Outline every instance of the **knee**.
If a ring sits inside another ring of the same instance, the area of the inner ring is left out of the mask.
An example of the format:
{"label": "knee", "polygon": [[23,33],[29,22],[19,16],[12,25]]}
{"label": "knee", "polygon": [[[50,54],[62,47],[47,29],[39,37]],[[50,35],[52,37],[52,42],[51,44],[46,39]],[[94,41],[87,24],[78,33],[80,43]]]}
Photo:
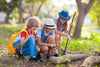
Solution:
{"label": "knee", "polygon": [[47,47],[45,47],[44,50],[47,51],[50,49]]}
{"label": "knee", "polygon": [[41,51],[44,52],[48,51],[50,49],[46,46],[45,46],[43,47],[42,47]]}
{"label": "knee", "polygon": [[37,52],[40,52],[40,48],[37,46],[36,45]]}
{"label": "knee", "polygon": [[46,40],[47,43],[54,43],[55,40],[53,36],[51,35],[49,35]]}
{"label": "knee", "polygon": [[56,33],[55,38],[58,42],[59,40],[59,36],[61,35],[57,34]]}
{"label": "knee", "polygon": [[49,35],[46,40],[46,41],[50,41],[54,40],[54,37],[51,35]]}
{"label": "knee", "polygon": [[51,35],[50,35],[46,38],[51,39],[55,38]]}

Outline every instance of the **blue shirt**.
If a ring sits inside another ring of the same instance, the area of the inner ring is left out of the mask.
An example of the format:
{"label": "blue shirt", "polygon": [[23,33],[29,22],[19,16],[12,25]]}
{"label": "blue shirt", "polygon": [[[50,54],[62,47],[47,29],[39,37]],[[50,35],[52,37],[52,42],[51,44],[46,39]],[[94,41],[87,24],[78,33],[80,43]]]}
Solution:
{"label": "blue shirt", "polygon": [[[57,18],[53,18],[54,23],[57,25],[58,21],[57,23]],[[61,26],[60,30],[59,30],[57,26],[57,30],[58,30],[61,31],[62,31],[64,26],[65,25],[61,25]]]}
{"label": "blue shirt", "polygon": [[48,33],[42,29],[44,28],[42,27],[41,27],[37,30],[36,34],[36,38],[39,37],[41,38],[41,42],[46,42],[46,38],[50,35],[53,35],[54,39],[55,37],[54,31],[52,31],[49,33]]}

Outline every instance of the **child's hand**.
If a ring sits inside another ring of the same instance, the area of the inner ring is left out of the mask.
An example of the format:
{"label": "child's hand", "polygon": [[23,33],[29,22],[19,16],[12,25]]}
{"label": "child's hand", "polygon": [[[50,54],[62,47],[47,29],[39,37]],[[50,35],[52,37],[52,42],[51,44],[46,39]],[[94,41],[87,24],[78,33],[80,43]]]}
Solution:
{"label": "child's hand", "polygon": [[53,48],[54,46],[54,44],[49,44],[49,47]]}
{"label": "child's hand", "polygon": [[69,35],[67,33],[66,36],[68,39],[69,42],[71,39]]}
{"label": "child's hand", "polygon": [[74,24],[73,23],[69,23],[71,24],[69,25],[73,27]]}
{"label": "child's hand", "polygon": [[71,39],[70,36],[68,34],[68,40],[70,43]]}
{"label": "child's hand", "polygon": [[34,35],[30,35],[29,37],[36,37]]}

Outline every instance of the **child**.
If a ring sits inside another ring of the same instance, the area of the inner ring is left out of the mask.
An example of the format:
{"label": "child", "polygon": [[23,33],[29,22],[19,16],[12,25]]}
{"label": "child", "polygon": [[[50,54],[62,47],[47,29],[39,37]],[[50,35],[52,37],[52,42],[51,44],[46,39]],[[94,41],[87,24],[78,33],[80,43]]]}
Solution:
{"label": "child", "polygon": [[56,46],[55,43],[55,38],[54,31],[56,27],[56,26],[53,21],[52,19],[45,19],[43,27],[41,27],[37,30],[37,34],[36,35],[38,47],[40,47],[40,52],[44,55],[45,55],[48,60],[51,55],[55,56],[59,56],[58,55],[56,52],[56,50],[52,49]]}
{"label": "child", "polygon": [[[59,11],[59,18],[53,18],[54,22],[57,26],[57,29],[55,31],[55,41],[57,46],[60,46],[60,43],[61,35],[66,36],[69,40],[70,42],[70,36],[68,34],[68,29],[67,31],[68,26],[68,22],[70,19],[69,12],[64,10],[63,9],[60,13]],[[71,23],[71,25],[72,25],[72,24]]]}
{"label": "child", "polygon": [[[37,56],[37,50],[39,52],[39,48],[36,49],[36,44],[35,44],[35,30],[39,27],[39,23],[40,23],[39,19],[37,17],[32,17],[28,20],[28,22],[27,22],[27,28],[25,30],[28,32],[28,34],[26,32],[23,31],[20,36],[16,37],[15,41],[14,41],[14,47],[16,47],[16,50],[19,57],[19,58],[23,58],[23,54],[25,56],[29,55],[30,57],[29,61],[37,61],[38,59],[36,57]],[[17,47],[15,46],[20,43],[20,45],[18,46]],[[22,52],[19,51],[22,50]],[[24,47],[22,48],[22,47]]]}

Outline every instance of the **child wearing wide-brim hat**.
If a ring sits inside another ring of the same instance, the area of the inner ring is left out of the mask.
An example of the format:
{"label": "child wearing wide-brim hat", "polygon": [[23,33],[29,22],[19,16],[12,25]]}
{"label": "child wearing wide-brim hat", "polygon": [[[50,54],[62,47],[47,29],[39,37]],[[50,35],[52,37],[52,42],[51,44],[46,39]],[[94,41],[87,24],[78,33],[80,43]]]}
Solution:
{"label": "child wearing wide-brim hat", "polygon": [[[70,19],[69,12],[65,10],[63,10],[57,14],[60,16],[57,18],[53,18],[54,23],[58,26],[57,27],[55,31],[55,42],[57,46],[60,46],[61,35],[64,36],[66,36],[69,40],[70,42],[70,36],[68,34],[68,28],[67,30],[68,26],[68,22]],[[72,25],[72,24],[71,23],[71,25]]]}
{"label": "child wearing wide-brim hat", "polygon": [[55,43],[55,37],[54,30],[56,29],[56,25],[54,23],[52,19],[45,19],[44,21],[44,25],[37,30],[36,36],[37,40],[37,44],[40,48],[40,53],[41,53],[46,56],[46,57],[48,60],[51,55],[54,56],[58,56],[58,55],[54,49],[52,49],[56,46]]}

